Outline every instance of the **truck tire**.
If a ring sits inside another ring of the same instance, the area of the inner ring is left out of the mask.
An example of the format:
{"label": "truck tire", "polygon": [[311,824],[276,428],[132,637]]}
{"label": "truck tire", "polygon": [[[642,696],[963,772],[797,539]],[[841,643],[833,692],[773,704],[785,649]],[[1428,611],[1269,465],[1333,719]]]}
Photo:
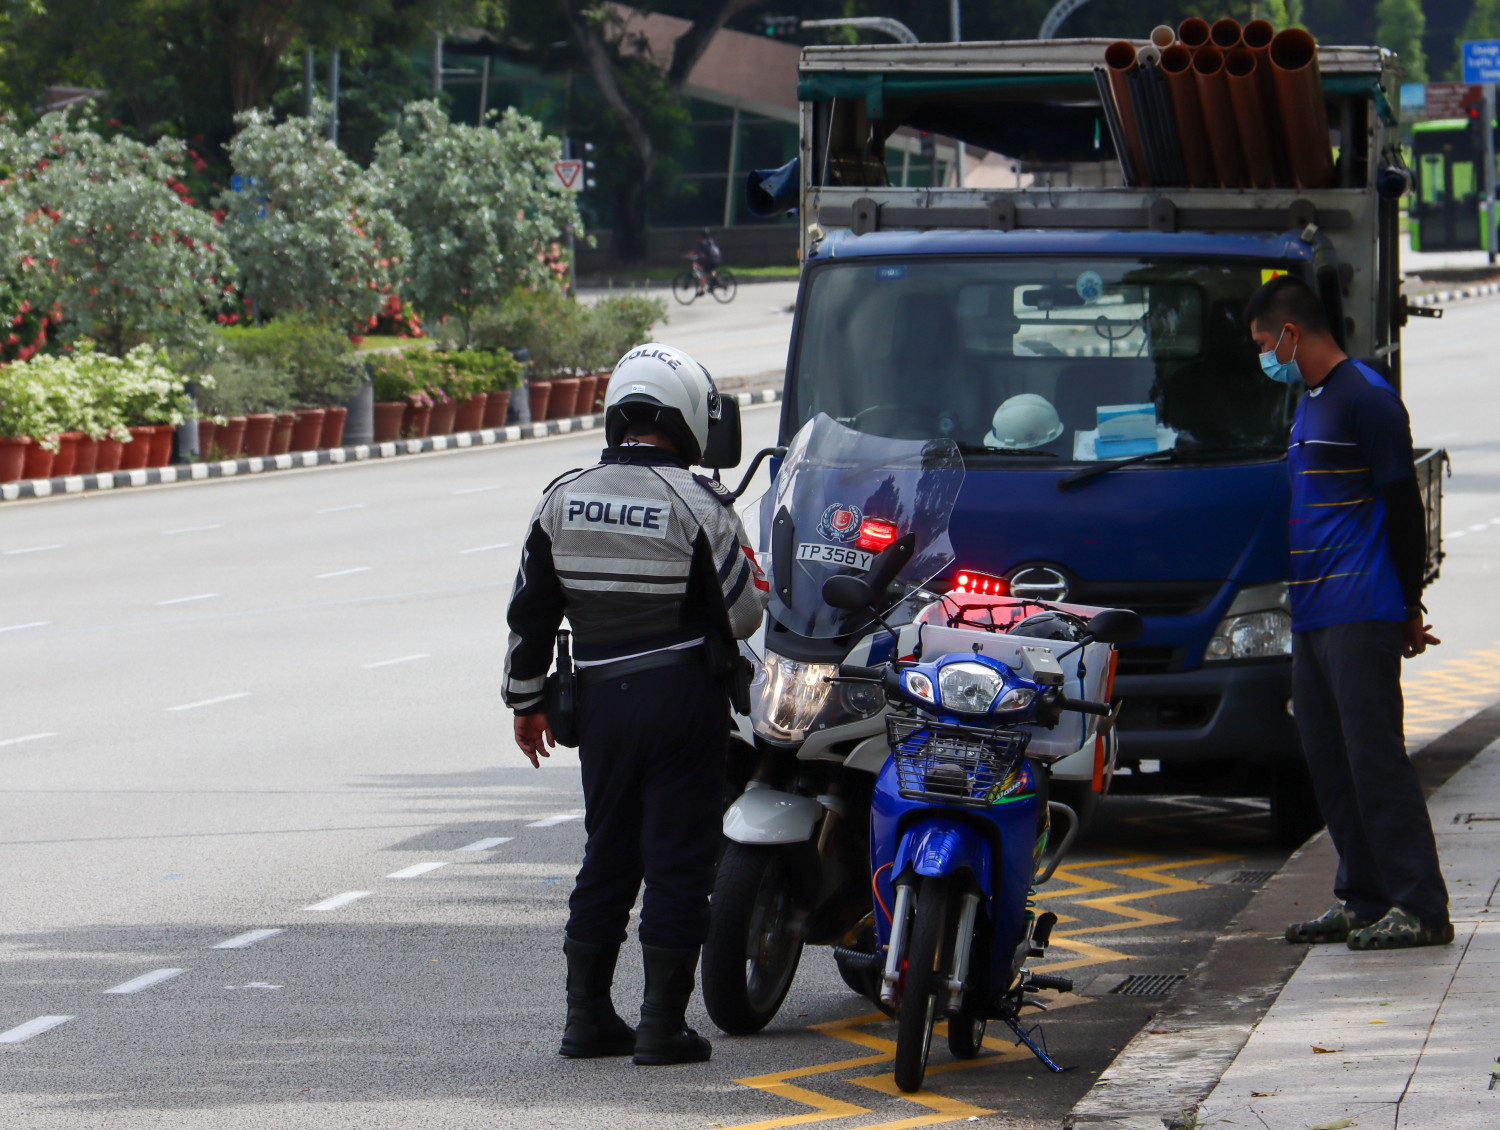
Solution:
{"label": "truck tire", "polygon": [[944,943],[950,911],[950,885],[942,879],[924,876],[920,881],[905,963],[906,971],[897,1017],[897,1047],[894,1065],[894,1080],[901,1091],[910,1093],[921,1089],[929,1054],[932,1032],[946,978],[940,966],[946,956]]}
{"label": "truck tire", "polygon": [[1284,761],[1272,767],[1270,809],[1275,840],[1280,847],[1294,848],[1300,846],[1324,825],[1311,780],[1304,762],[1300,758],[1295,761]]}
{"label": "truck tire", "polygon": [[794,932],[794,911],[787,855],[781,849],[729,843],[721,855],[710,905],[710,926],[702,957],[702,983],[704,1002],[711,1019],[727,1035],[747,1035],[761,1030],[775,1017],[793,981],[804,943]]}

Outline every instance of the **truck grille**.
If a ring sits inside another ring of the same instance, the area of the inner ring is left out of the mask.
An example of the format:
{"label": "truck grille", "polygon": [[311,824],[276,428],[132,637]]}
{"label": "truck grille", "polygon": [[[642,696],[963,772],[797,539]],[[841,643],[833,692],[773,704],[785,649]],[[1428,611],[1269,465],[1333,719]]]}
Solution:
{"label": "truck grille", "polygon": [[1167,673],[1180,667],[1181,654],[1185,649],[1156,646],[1122,646],[1119,650],[1117,673],[1121,675],[1146,675]]}
{"label": "truck grille", "polygon": [[1223,586],[1221,581],[1105,581],[1080,579],[1071,587],[1068,599],[1083,604],[1131,609],[1143,616],[1182,616],[1195,614],[1207,607]]}
{"label": "truck grille", "polygon": [[1191,730],[1204,728],[1212,719],[1221,699],[1216,695],[1149,695],[1137,696],[1125,695],[1117,723],[1120,731]]}

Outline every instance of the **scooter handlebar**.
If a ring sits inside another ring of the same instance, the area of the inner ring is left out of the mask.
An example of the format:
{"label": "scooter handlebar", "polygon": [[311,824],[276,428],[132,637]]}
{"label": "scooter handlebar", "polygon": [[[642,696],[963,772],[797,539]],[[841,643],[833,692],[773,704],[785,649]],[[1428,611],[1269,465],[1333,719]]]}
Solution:
{"label": "scooter handlebar", "polygon": [[1069,699],[1059,696],[1058,705],[1061,709],[1074,711],[1108,718],[1113,708],[1107,703],[1101,703],[1085,700]]}

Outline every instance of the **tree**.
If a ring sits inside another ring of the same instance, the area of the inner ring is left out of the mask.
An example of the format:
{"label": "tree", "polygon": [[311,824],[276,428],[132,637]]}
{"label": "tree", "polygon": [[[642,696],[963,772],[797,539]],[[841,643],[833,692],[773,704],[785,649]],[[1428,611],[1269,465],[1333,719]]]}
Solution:
{"label": "tree", "polygon": [[1377,38],[1380,45],[1395,52],[1401,60],[1407,82],[1426,82],[1426,60],[1421,40],[1425,31],[1426,21],[1419,0],[1380,0],[1376,6]]}
{"label": "tree", "polygon": [[293,117],[275,125],[268,113],[250,110],[236,119],[240,127],[228,149],[238,188],[221,196],[227,242],[240,270],[244,296],[261,304],[261,313],[299,312],[316,321],[343,327],[356,334],[369,324],[400,279],[410,245],[410,235],[383,203],[376,178],[358,167],[324,136],[328,106],[320,103],[313,118]]}
{"label": "tree", "polygon": [[414,236],[406,292],[426,316],[457,316],[468,346],[476,310],[499,299],[517,287],[556,283],[543,259],[570,224],[577,230],[581,223],[572,195],[552,187],[551,164],[561,157],[558,140],[544,135],[538,123],[510,109],[486,128],[452,123],[436,102],[426,101],[408,105],[397,128],[379,142],[374,166],[382,178],[386,203]]}

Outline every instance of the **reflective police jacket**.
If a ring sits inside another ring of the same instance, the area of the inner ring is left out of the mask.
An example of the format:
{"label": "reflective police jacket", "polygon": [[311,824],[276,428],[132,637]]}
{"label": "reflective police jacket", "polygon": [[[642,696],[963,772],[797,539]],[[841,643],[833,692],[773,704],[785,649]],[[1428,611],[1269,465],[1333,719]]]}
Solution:
{"label": "reflective police jacket", "polygon": [[738,639],[749,637],[761,622],[770,589],[755,559],[726,487],[691,472],[676,454],[649,445],[629,445],[606,450],[598,466],[565,474],[548,486],[528,529],[508,616],[510,636],[504,683],[505,702],[520,714],[540,711],[543,686],[553,656],[556,631],[565,615],[574,634],[574,656],[580,666],[693,644],[712,632]]}

